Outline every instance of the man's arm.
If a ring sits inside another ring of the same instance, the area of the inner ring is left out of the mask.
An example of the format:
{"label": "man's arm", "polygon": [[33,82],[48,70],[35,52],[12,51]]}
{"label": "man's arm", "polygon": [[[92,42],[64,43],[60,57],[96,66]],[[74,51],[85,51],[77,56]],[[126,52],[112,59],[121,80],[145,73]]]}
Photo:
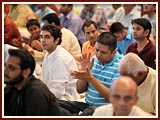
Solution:
{"label": "man's arm", "polygon": [[93,76],[90,72],[89,68],[88,68],[84,71],[75,71],[71,73],[71,75],[77,78],[78,80],[79,78],[79,82],[76,84],[80,85],[77,87],[77,90],[80,90],[77,92],[84,92],[84,89],[85,91],[87,87],[85,86],[87,82],[88,83],[92,84],[95,88],[105,99],[109,100],[109,88],[108,88],[105,86],[99,81],[95,78]]}

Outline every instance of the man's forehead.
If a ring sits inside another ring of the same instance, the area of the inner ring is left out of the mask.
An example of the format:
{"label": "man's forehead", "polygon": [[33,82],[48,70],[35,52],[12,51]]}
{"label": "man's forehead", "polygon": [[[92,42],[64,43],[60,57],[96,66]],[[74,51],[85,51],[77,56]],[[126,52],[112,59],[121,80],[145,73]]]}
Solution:
{"label": "man's forehead", "polygon": [[45,30],[41,30],[40,34],[43,35],[48,36],[46,35],[51,35],[51,33],[50,32]]}
{"label": "man's forehead", "polygon": [[19,64],[20,62],[20,58],[16,56],[11,56],[9,55],[6,60],[6,63],[10,63]]}

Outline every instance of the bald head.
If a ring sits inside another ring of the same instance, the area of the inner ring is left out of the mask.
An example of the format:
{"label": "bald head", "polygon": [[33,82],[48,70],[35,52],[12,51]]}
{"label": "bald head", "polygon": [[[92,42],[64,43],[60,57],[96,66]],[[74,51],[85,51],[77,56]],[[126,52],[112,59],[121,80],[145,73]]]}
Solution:
{"label": "bald head", "polygon": [[112,113],[116,116],[128,116],[132,109],[132,108],[136,103],[138,99],[137,94],[137,86],[135,82],[134,83],[133,79],[127,76],[121,76],[121,77],[114,81],[111,86],[110,91],[110,101],[112,104],[114,108],[114,113]]}
{"label": "bald head", "polygon": [[121,77],[114,81],[111,86],[110,88],[110,92],[112,95],[112,92],[116,89],[120,89],[123,90],[121,89],[132,91],[134,91],[136,95],[137,90],[137,86],[133,79],[127,76],[121,76]]}

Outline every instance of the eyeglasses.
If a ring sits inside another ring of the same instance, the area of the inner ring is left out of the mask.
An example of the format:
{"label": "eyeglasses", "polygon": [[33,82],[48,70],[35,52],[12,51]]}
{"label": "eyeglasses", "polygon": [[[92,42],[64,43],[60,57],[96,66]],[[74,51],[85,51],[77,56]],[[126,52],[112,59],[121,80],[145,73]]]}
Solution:
{"label": "eyeglasses", "polygon": [[12,65],[5,66],[7,65],[5,63],[4,66],[4,70],[13,71],[17,70],[21,70],[21,68],[18,68]]}

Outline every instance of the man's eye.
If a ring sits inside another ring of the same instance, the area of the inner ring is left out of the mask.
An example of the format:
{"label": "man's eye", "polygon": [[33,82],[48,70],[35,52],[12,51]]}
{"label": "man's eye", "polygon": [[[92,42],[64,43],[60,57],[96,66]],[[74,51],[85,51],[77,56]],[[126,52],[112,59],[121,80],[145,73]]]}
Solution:
{"label": "man's eye", "polygon": [[123,99],[125,99],[125,101],[130,101],[132,98],[133,97],[127,96]]}
{"label": "man's eye", "polygon": [[117,95],[116,95],[113,97],[115,100],[119,100],[121,98]]}
{"label": "man's eye", "polygon": [[50,39],[50,36],[46,36],[45,39]]}

